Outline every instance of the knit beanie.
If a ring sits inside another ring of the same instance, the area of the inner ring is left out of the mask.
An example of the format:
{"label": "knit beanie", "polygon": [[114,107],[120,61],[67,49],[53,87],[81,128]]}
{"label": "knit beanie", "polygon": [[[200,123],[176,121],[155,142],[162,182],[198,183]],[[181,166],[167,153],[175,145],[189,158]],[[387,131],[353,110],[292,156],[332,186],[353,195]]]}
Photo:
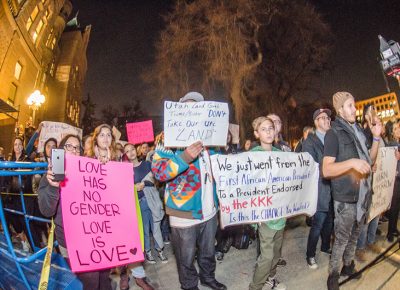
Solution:
{"label": "knit beanie", "polygon": [[333,95],[333,100],[332,98],[333,105],[337,113],[341,107],[342,107],[346,100],[351,99],[349,98],[354,98],[350,93],[346,92],[338,92]]}

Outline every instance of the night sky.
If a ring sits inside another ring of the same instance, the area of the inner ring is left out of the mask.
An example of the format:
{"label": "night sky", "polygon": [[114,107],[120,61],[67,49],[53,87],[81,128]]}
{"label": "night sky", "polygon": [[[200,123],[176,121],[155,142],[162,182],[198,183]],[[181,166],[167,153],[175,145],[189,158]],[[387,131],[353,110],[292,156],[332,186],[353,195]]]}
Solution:
{"label": "night sky", "polygon": [[[88,68],[85,85],[85,95],[89,92],[93,100],[97,103],[98,111],[103,107],[111,104],[115,107],[132,99],[140,99],[145,109],[152,115],[161,115],[162,101],[156,96],[151,96],[139,76],[146,67],[152,63],[154,56],[154,43],[158,36],[158,32],[165,26],[161,17],[171,9],[173,1],[156,0],[74,0],[74,13],[79,10],[78,20],[82,27],[91,23],[92,30],[87,54],[88,58]],[[333,93],[339,90],[346,90],[352,93],[356,99],[363,99],[386,93],[385,84],[378,64],[379,48],[378,33],[388,40],[392,39],[400,43],[400,30],[399,26],[400,0],[313,0],[312,2],[330,25],[335,38],[332,54],[329,60],[329,64],[332,70],[316,78],[313,86],[320,90],[320,95],[310,95],[309,99],[322,98],[330,100]],[[390,88],[398,92],[398,83],[390,79]]]}

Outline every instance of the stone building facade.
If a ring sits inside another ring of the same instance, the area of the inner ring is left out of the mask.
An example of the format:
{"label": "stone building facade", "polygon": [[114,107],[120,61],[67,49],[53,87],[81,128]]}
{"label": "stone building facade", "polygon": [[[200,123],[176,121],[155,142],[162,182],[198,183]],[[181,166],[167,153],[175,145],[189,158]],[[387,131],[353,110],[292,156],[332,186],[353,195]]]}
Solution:
{"label": "stone building facade", "polygon": [[[79,28],[76,19],[68,24],[73,8],[71,1],[67,0],[0,0],[0,142],[0,146],[5,147],[9,153],[13,137],[24,132],[27,126],[33,125],[35,127],[42,120],[56,121],[63,122],[79,126],[82,90],[87,68],[86,50],[89,42],[91,27]],[[33,112],[27,103],[27,99],[35,90],[39,90],[45,97],[45,102],[35,113],[35,123],[31,125]]]}

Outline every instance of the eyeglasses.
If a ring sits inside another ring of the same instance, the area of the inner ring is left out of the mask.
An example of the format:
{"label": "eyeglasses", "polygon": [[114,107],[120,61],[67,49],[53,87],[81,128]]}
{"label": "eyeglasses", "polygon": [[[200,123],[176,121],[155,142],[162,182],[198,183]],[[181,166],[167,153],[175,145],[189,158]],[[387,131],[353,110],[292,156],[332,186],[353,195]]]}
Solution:
{"label": "eyeglasses", "polygon": [[330,121],[331,119],[331,118],[326,116],[322,116],[318,118],[317,119],[317,120],[321,119],[325,121],[328,120],[326,121]]}
{"label": "eyeglasses", "polygon": [[74,146],[71,144],[65,144],[64,147],[67,151],[71,152],[75,151],[76,153],[80,153],[80,146],[78,145],[79,146]]}

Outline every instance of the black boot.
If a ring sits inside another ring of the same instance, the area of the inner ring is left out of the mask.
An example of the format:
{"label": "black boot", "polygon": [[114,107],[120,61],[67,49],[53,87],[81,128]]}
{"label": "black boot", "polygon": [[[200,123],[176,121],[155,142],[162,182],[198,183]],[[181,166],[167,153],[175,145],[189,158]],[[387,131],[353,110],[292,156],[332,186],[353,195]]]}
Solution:
{"label": "black boot", "polygon": [[339,290],[339,273],[335,272],[333,273],[332,273],[328,276],[327,285],[328,290]]}
{"label": "black boot", "polygon": [[[342,276],[350,276],[358,272],[355,269],[355,265],[354,260],[353,260],[350,265],[343,265],[343,267],[340,274]],[[360,273],[353,277],[357,279],[361,278],[362,273]]]}

